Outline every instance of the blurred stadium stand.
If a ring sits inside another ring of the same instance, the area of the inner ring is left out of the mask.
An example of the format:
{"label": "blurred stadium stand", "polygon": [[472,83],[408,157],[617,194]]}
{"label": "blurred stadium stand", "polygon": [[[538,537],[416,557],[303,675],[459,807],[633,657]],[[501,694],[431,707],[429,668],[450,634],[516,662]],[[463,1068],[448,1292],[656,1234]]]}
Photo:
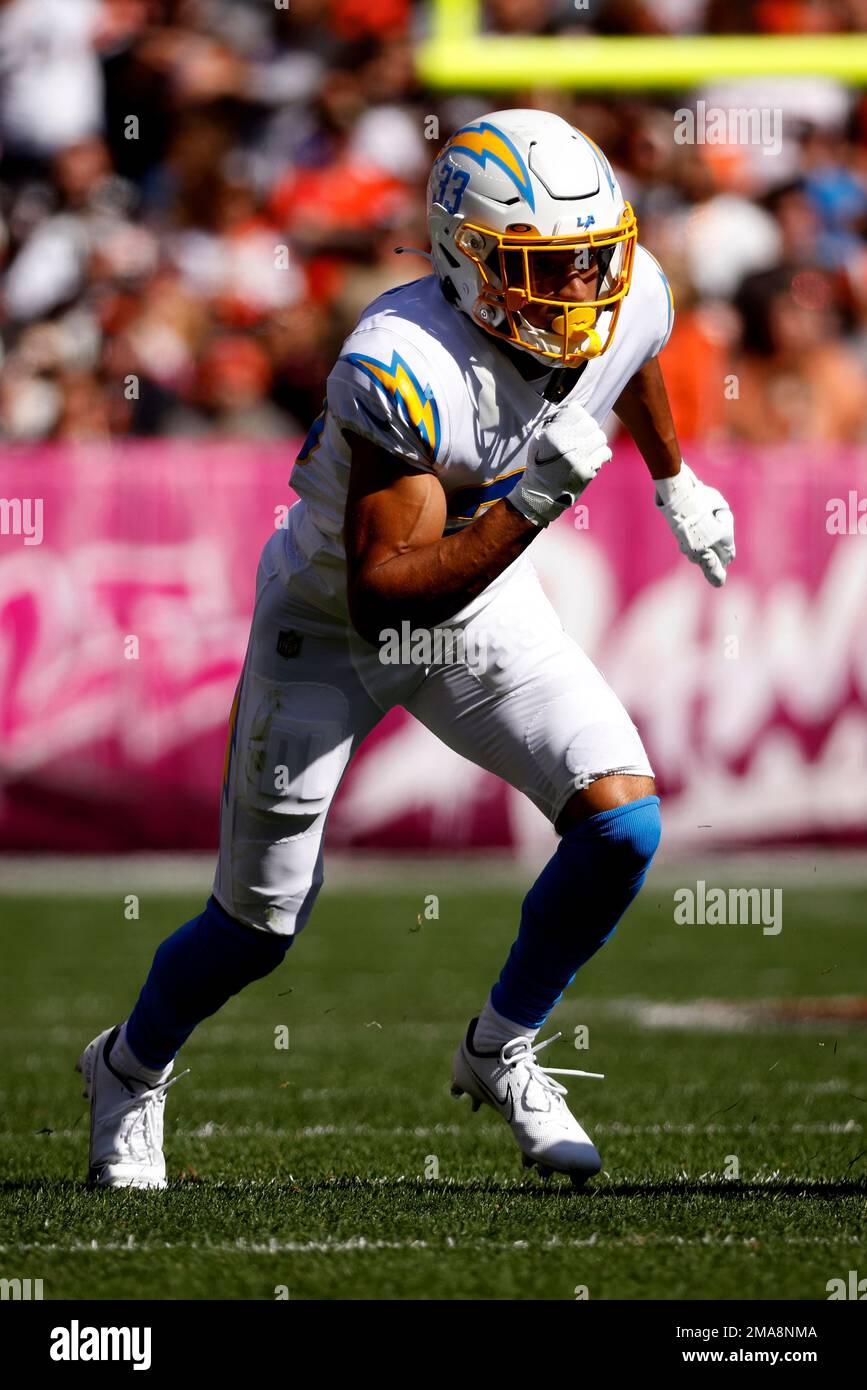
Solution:
{"label": "blurred stadium stand", "polygon": [[[755,95],[756,82],[718,82],[695,92],[594,94],[583,71],[580,92],[533,87],[501,93],[427,90],[417,80],[412,49],[428,32],[432,12],[403,0],[293,0],[287,9],[259,0],[0,0],[0,257],[4,319],[0,435],[10,443],[152,436],[275,438],[304,431],[319,409],[329,364],[359,311],[379,290],[423,272],[425,263],[393,255],[395,244],[426,245],[422,193],[432,156],[458,123],[491,107],[526,104],[556,109],[590,134],[608,151],[638,212],[643,240],[666,265],[680,313],[665,362],[681,434],[691,438],[863,440],[867,429],[867,104],[861,91],[820,76],[760,83],[761,98],[783,111],[784,146],[775,156],[749,145],[678,145],[672,138],[672,112],[697,98],[737,107]],[[564,0],[492,0],[482,7],[483,32],[492,35],[823,34],[848,31],[851,46],[867,26],[865,0],[769,0],[755,4],[693,0],[593,0],[586,11]],[[731,403],[707,386],[729,371],[739,375],[746,389]],[[123,386],[130,374],[141,380],[137,400]],[[273,262],[277,244],[287,247],[280,269]]]}

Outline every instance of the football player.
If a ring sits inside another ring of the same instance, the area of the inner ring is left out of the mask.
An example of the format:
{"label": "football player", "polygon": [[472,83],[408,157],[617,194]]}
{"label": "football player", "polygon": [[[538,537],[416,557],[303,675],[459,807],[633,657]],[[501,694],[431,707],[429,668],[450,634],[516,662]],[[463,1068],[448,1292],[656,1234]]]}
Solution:
{"label": "football player", "polygon": [[[581,966],[606,942],[643,883],[660,836],[659,799],[641,738],[614,692],[563,628],[545,597],[527,551],[576,500],[612,455],[600,425],[613,409],[633,436],[650,470],[648,493],[684,554],[717,587],[734,555],[732,514],[718,491],[702,484],[682,460],[657,358],[671,331],[674,305],[665,274],[637,240],[636,219],[605,156],[591,140],[556,115],[514,109],[485,116],[456,131],[435,160],[427,189],[432,275],[390,290],[365,309],[328,378],[326,403],[298,455],[291,481],[300,499],[262,551],[249,647],[230,718],[223,791],[219,861],[206,909],[162,943],[130,1017],[92,1040],[78,1060],[92,1108],[90,1178],[96,1185],[164,1186],[163,1111],[175,1056],[194,1028],[246,985],[274,970],[309,918],[323,880],[323,837],[329,807],[353,752],[388,710],[401,704],[454,750],[524,792],[557,829],[559,846],[525,897],[515,943],[477,1018],[471,1021],[453,1059],[452,1093],[492,1107],[510,1128],[527,1165],[567,1173],[578,1186],[601,1167],[598,1151],[566,1104],[566,1089],[540,1061],[537,1034]],[[408,623],[414,633],[443,626],[463,640],[441,661],[383,660],[383,637]]]}

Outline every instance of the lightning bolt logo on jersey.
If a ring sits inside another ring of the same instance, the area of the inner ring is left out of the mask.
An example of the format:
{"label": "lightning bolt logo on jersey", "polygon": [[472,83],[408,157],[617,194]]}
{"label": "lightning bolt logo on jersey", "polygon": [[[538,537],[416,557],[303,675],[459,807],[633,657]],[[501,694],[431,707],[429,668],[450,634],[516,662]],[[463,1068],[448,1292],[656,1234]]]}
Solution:
{"label": "lightning bolt logo on jersey", "polygon": [[388,402],[394,402],[404,420],[414,428],[422,441],[429,447],[433,458],[437,458],[440,442],[439,411],[430,387],[423,387],[399,353],[395,349],[388,364],[375,358],[358,353],[347,354],[347,360],[371,377],[378,386]]}

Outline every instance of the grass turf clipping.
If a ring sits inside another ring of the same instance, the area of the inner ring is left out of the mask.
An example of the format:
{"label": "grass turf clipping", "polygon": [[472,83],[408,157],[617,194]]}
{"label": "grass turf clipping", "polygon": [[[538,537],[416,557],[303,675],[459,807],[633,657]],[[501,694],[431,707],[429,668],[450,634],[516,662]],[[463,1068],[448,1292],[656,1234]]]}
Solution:
{"label": "grass turf clipping", "polygon": [[[521,893],[430,884],[418,891],[347,894],[325,889],[310,926],[275,974],[248,989],[197,1031],[182,1055],[192,1072],[168,1093],[166,1149],[170,1188],[160,1193],[86,1190],[88,1114],[73,1067],[83,1043],[127,1014],[157,943],[203,905],[196,899],[142,894],[138,921],[125,920],[123,897],[0,897],[3,947],[0,1175],[3,1214],[0,1254],[4,1276],[43,1280],[45,1298],[827,1299],[827,1282],[864,1266],[867,1165],[864,1010],[853,1000],[823,1009],[821,1002],[857,994],[867,891],[850,889],[785,889],[784,930],[770,937],[758,926],[677,926],[670,892],[648,886],[611,942],[583,972],[541,1036],[562,1029],[546,1064],[605,1072],[605,1081],[568,1079],[570,1104],[603,1153],[603,1173],[578,1195],[564,1178],[524,1174],[516,1144],[500,1118],[449,1098],[450,1059],[470,1016],[477,1010],[515,932]],[[438,894],[438,919],[423,915],[427,894]]]}

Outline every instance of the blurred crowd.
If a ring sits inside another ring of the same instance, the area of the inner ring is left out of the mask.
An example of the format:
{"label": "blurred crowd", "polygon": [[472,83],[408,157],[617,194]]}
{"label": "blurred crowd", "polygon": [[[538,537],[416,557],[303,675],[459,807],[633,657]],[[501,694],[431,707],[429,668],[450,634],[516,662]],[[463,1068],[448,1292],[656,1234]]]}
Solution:
{"label": "blurred crowd", "polygon": [[[0,437],[10,443],[160,435],[275,439],[302,434],[319,411],[329,365],[362,308],[383,289],[428,272],[427,262],[393,248],[427,248],[423,189],[433,156],[452,130],[488,109],[525,104],[558,111],[602,144],[639,216],[640,237],[667,269],[679,315],[664,361],[681,438],[738,438],[756,441],[867,440],[867,102],[862,93],[825,79],[714,84],[699,91],[646,95],[549,91],[539,87],[505,93],[434,93],[419,86],[413,49],[430,28],[428,7],[393,0],[0,0]],[[867,31],[866,0],[591,0],[586,10],[568,0],[489,0],[482,10],[486,33],[588,34]],[[781,112],[782,142],[773,153],[756,144],[678,144],[673,113],[700,100],[717,110],[760,105]]]}

